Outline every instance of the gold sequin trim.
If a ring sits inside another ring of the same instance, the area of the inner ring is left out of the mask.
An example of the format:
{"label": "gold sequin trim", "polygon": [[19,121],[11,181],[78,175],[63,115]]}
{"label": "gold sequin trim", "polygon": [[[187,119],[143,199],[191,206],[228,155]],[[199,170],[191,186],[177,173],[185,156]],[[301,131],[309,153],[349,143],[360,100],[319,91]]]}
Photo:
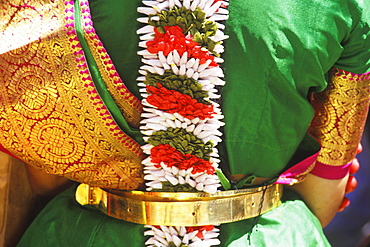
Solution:
{"label": "gold sequin trim", "polygon": [[[24,3],[18,0],[16,4],[3,3],[0,9],[0,16],[5,17],[1,20],[0,33],[0,142],[5,148],[27,163],[52,174],[61,175],[74,180],[103,188],[136,189],[143,183],[140,145],[124,133],[116,124],[98,94],[89,73],[85,58],[74,28],[74,1],[31,1]],[[13,13],[9,19],[9,13]]]}
{"label": "gold sequin trim", "polygon": [[320,143],[322,148],[319,156],[317,160],[322,163],[335,166],[340,166],[349,162],[355,157],[356,153],[357,147],[360,142],[368,111],[369,101],[369,95],[370,74],[355,74],[336,69],[330,71],[330,77],[326,91],[319,93],[313,94],[312,99],[312,103],[316,111],[315,116],[311,124],[309,131]]}

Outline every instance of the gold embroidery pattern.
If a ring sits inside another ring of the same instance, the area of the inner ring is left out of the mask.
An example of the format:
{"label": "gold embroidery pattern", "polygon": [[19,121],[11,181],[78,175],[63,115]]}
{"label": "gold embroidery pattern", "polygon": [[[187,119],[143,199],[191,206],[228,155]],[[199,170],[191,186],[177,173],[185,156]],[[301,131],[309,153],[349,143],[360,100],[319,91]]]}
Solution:
{"label": "gold embroidery pattern", "polygon": [[[60,1],[29,1],[25,4],[4,4],[0,10],[0,15],[4,17],[9,9],[14,13],[14,17],[0,27],[4,31],[0,35],[0,41],[8,50],[0,53],[0,141],[5,148],[24,161],[49,173],[61,175],[77,181],[105,188],[122,189],[136,189],[143,183],[141,162],[142,154],[139,144],[123,133],[114,121],[97,92],[88,71],[87,65],[74,28],[74,14],[73,1]],[[32,25],[37,26],[40,32],[35,34]],[[9,37],[10,29],[16,37]],[[36,16],[35,19],[29,17]]]}
{"label": "gold embroidery pattern", "polygon": [[312,98],[312,103],[316,111],[316,113],[309,130],[314,137],[319,140],[322,147],[320,154],[317,160],[322,163],[329,165],[338,166],[343,165],[349,162],[355,157],[358,144],[360,143],[361,138],[368,111],[369,101],[369,95],[370,74],[361,74],[363,75],[349,73],[338,69],[333,69],[330,73],[330,80],[326,90],[320,93],[314,94]]}
{"label": "gold embroidery pattern", "polygon": [[17,83],[10,84],[8,89],[10,98],[11,96],[14,100],[20,102],[14,106],[14,110],[27,117],[27,118],[40,119],[49,115],[51,112],[55,103],[53,98],[57,97],[57,92],[56,85],[52,82],[52,78],[49,73],[48,73],[38,66],[32,65],[27,65],[14,68],[14,72],[11,68],[9,72],[13,75],[12,79]]}
{"label": "gold embroidery pattern", "polygon": [[111,94],[120,110],[129,124],[135,128],[138,128],[142,109],[141,101],[138,99],[126,88],[114,66],[107,52],[102,43],[97,35],[93,25],[87,0],[80,0],[81,10],[81,20],[83,24],[84,28],[84,35],[88,43],[93,56],[98,66],[99,71],[104,81],[108,90]]}
{"label": "gold embroidery pattern", "polygon": [[[16,54],[24,59],[30,59],[34,57],[30,56],[23,56],[22,52],[27,51],[31,53],[35,51],[27,48],[24,46],[34,46],[33,41],[37,41],[41,37],[45,37],[53,31],[51,30],[57,30],[61,25],[62,19],[56,19],[49,15],[52,12],[46,13],[49,18],[45,19],[40,13],[52,9],[56,4],[52,1],[48,0],[38,1],[33,0],[29,1],[22,0],[12,1],[5,1],[1,0],[1,4],[0,33],[3,38],[0,48],[0,54],[10,52],[14,55]],[[19,34],[19,30],[23,30],[21,34]],[[22,63],[22,60],[18,61]]]}
{"label": "gold embroidery pattern", "polygon": [[52,161],[56,163],[62,163],[69,164],[78,161],[82,157],[84,148],[84,142],[80,134],[72,124],[66,122],[59,119],[47,119],[37,122],[33,128],[30,137],[30,142],[33,143],[36,153],[46,161]]}

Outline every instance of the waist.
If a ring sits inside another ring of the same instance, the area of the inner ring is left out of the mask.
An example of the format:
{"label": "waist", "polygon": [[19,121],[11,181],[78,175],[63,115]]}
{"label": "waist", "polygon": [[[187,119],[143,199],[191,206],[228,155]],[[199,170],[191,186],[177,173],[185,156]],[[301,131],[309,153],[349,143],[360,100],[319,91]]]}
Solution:
{"label": "waist", "polygon": [[222,191],[214,194],[203,193],[175,192],[156,192],[106,190],[96,187],[91,187],[85,184],[81,184],[76,191],[76,200],[82,205],[91,205],[97,208],[104,213],[115,218],[139,224],[177,226],[194,226],[215,225],[237,221],[252,218],[269,211],[280,205],[280,201],[282,194],[283,186],[279,184],[272,184],[254,188],[235,190]]}

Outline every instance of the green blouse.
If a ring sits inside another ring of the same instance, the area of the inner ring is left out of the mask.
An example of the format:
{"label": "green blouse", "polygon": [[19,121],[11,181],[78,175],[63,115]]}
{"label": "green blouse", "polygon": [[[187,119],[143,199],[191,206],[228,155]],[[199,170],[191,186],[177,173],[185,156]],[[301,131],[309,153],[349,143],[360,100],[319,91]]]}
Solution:
{"label": "green blouse", "polygon": [[[218,146],[223,163],[228,165],[232,174],[252,174],[262,177],[274,177],[284,169],[304,159],[318,151],[319,145],[306,134],[314,112],[308,100],[309,92],[322,91],[326,86],[326,74],[330,68],[334,67],[355,73],[364,73],[370,70],[370,32],[367,24],[370,19],[370,14],[362,11],[362,5],[370,5],[364,1],[348,0],[286,0],[282,3],[274,0],[230,0],[229,10],[230,14],[225,31],[231,37],[225,42],[224,65],[226,85],[222,89],[222,108],[226,124],[223,130],[223,142]],[[94,26],[113,61],[121,77],[130,91],[139,97],[137,84],[138,69],[141,64],[140,58],[137,54],[139,41],[136,31],[142,25],[135,20],[139,15],[136,9],[142,2],[138,0],[111,0],[107,1],[91,0],[90,5]],[[140,143],[141,139],[136,130],[129,130],[125,129]]]}

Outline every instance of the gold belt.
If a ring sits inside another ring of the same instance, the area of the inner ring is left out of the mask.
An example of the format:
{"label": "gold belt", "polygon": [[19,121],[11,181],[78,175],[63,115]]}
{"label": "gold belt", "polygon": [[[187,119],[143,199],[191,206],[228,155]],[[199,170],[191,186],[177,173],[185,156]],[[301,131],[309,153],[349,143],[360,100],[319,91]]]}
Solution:
{"label": "gold belt", "polygon": [[131,222],[141,224],[175,226],[192,226],[215,225],[252,218],[271,210],[280,205],[280,199],[282,195],[282,185],[278,184],[273,184],[261,187],[246,189],[224,191],[213,194],[204,193],[172,192],[158,192],[126,191],[106,190],[96,187],[91,187],[85,184],[81,184],[77,189],[76,194],[76,200],[82,205],[91,205],[108,215],[112,217]]}

